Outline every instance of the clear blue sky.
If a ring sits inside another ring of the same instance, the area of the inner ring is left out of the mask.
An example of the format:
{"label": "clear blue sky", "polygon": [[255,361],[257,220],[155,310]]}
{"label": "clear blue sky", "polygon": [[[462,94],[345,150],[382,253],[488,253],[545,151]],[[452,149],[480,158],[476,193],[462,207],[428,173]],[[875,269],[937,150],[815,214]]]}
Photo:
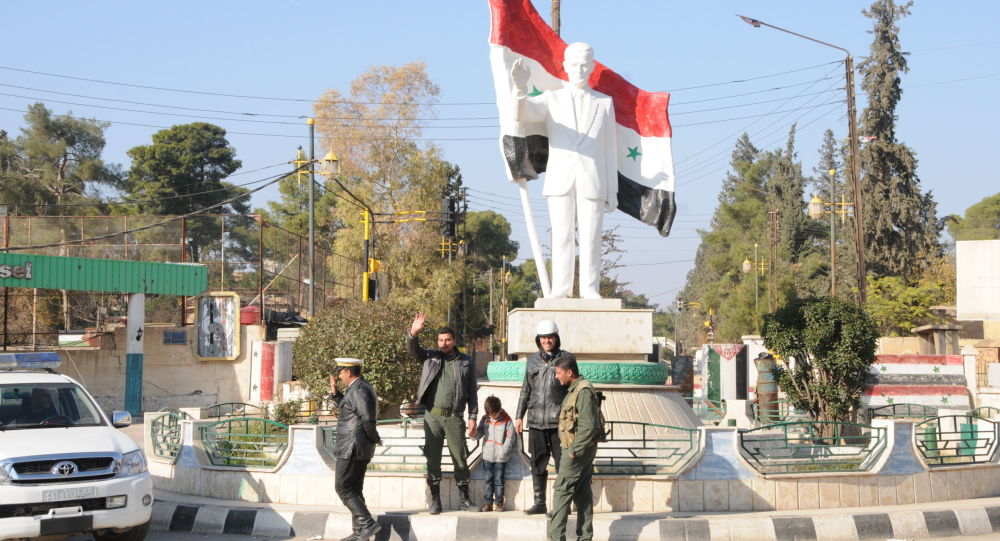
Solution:
{"label": "clear blue sky", "polygon": [[[303,116],[311,114],[310,102],[329,88],[345,89],[352,79],[371,66],[423,61],[442,92],[438,118],[424,131],[463,172],[472,209],[497,209],[513,222],[522,257],[530,257],[516,189],[507,183],[497,147],[496,111],[488,60],[488,9],[486,0],[234,2],[33,2],[5,1],[3,46],[0,52],[0,128],[17,135],[26,105],[43,100],[53,111],[110,121],[105,159],[128,166],[127,149],[148,142],[158,127],[202,120],[225,127],[246,171],[292,160],[297,145],[308,146]],[[671,111],[679,209],[671,237],[664,238],[619,212],[607,219],[628,239],[620,277],[660,304],[670,305],[692,265],[698,244],[697,228],[707,228],[735,139],[745,130],[762,149],[783,146],[790,123],[799,122],[797,148],[807,174],[812,175],[824,129],[846,138],[847,121],[843,101],[841,52],[769,29],[754,29],[733,15],[740,13],[850,49],[858,60],[868,53],[871,21],[860,14],[869,2],[851,0],[742,2],[709,0],[699,2],[562,0],[562,37],[568,41],[588,41],[600,60],[646,91],[673,91]],[[897,128],[898,138],[916,151],[923,189],[933,191],[940,215],[959,213],[984,197],[1000,191],[993,138],[1000,116],[995,100],[1000,93],[1000,42],[995,29],[1000,3],[989,1],[923,1],[901,23],[901,46],[911,52]],[[302,100],[244,99],[131,87],[29,73],[8,68],[138,85]],[[232,178],[245,183],[281,170],[273,168]],[[162,105],[258,114],[253,116],[179,110]],[[545,218],[543,203],[535,185],[536,218]],[[253,204],[262,207],[277,190],[264,190]],[[537,9],[548,17],[549,0],[535,0]],[[114,102],[107,99],[139,101],[150,105]],[[99,108],[95,105],[145,111],[138,112]],[[859,93],[859,110],[867,100]]]}

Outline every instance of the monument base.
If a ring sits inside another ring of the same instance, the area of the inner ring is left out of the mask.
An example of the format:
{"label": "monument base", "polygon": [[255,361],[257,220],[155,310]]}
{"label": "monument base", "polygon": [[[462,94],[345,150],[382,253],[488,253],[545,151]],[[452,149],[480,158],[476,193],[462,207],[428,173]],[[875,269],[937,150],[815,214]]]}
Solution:
{"label": "monument base", "polygon": [[508,318],[508,352],[521,358],[538,350],[535,341],[537,323],[543,320],[554,320],[558,327],[562,347],[573,354],[581,361],[645,361],[653,349],[652,332],[652,309],[623,309],[621,299],[537,299],[534,308],[518,308],[510,312]]}
{"label": "monument base", "polygon": [[[605,394],[606,399],[602,405],[602,412],[607,420],[635,422],[684,428],[694,428],[704,425],[681,396],[679,387],[663,385],[598,384],[594,386]],[[479,395],[481,400],[491,395],[498,397],[510,415],[515,415],[522,381],[480,381]],[[641,428],[622,426],[618,430],[623,432],[641,431]]]}

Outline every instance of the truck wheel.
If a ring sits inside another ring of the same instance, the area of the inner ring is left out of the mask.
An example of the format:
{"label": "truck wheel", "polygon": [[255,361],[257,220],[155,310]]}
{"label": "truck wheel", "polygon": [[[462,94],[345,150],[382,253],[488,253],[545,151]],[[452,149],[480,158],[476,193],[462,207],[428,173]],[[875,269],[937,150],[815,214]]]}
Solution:
{"label": "truck wheel", "polygon": [[95,541],[141,541],[145,539],[150,526],[150,521],[121,532],[116,532],[109,530],[101,534],[95,533],[94,536]]}

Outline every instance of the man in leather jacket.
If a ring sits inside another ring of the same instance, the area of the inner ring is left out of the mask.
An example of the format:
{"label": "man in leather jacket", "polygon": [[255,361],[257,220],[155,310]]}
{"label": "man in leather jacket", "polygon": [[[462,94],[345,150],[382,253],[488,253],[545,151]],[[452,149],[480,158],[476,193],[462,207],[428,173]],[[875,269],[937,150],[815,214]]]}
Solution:
{"label": "man in leather jacket", "polygon": [[[423,451],[427,461],[427,482],[431,495],[430,514],[439,514],[442,509],[440,493],[442,451],[445,439],[454,465],[454,478],[459,491],[459,510],[479,511],[469,497],[469,483],[468,450],[464,437],[474,437],[477,426],[478,406],[478,386],[472,358],[457,350],[454,330],[449,327],[442,328],[437,335],[438,349],[422,349],[416,336],[424,329],[426,316],[418,312],[406,337],[406,349],[416,361],[424,363],[417,394],[417,402],[425,406],[424,427],[425,443]],[[461,420],[467,407],[468,411],[467,425]]]}
{"label": "man in leather jacket", "polygon": [[527,358],[524,377],[515,416],[515,429],[518,434],[522,434],[524,415],[528,414],[529,436],[528,444],[530,457],[534,497],[534,504],[524,512],[529,515],[546,513],[546,497],[547,469],[550,457],[554,458],[557,473],[559,467],[561,452],[558,430],[559,411],[568,390],[555,378],[554,363],[561,358],[576,358],[571,354],[560,349],[561,344],[556,323],[550,320],[542,320],[536,328],[536,345],[539,350]]}
{"label": "man in leather jacket", "polygon": [[374,454],[374,448],[381,440],[376,429],[377,401],[374,389],[361,375],[361,360],[350,358],[337,358],[336,374],[347,390],[342,394],[331,380],[331,385],[335,391],[331,396],[339,409],[335,443],[333,453],[336,458],[336,469],[335,490],[352,515],[353,534],[340,541],[364,541],[373,536],[381,529],[368,510],[363,493],[363,485],[367,467]]}

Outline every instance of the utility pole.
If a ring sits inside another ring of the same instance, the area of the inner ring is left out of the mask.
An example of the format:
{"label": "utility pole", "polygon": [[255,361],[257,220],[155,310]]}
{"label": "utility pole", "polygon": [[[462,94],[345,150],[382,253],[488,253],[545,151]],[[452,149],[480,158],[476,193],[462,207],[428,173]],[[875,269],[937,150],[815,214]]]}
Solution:
{"label": "utility pole", "polygon": [[848,52],[845,61],[847,82],[846,84],[847,90],[848,108],[851,182],[853,194],[855,237],[858,295],[859,304],[865,305],[866,301],[867,277],[866,272],[864,228],[864,220],[859,153],[859,137],[857,132],[853,59]]}
{"label": "utility pole", "polygon": [[776,273],[776,269],[778,258],[778,245],[780,238],[780,212],[775,210],[768,211],[769,227],[769,243],[771,267],[771,271],[768,278],[768,312],[774,311],[773,304],[773,290],[775,289]]}
{"label": "utility pole", "polygon": [[307,119],[310,143],[309,150],[309,179],[308,202],[309,209],[308,214],[308,278],[309,282],[308,293],[308,301],[307,305],[310,318],[315,317],[314,304],[315,279],[314,275],[315,267],[315,219],[314,215],[315,179],[315,144],[314,146],[315,122],[311,117]]}
{"label": "utility pole", "polygon": [[489,288],[489,303],[488,320],[491,331],[490,336],[490,352],[492,356],[496,330],[494,324],[494,304],[495,300],[494,295],[494,275],[493,270],[491,267],[488,272]]}
{"label": "utility pole", "polygon": [[551,0],[551,19],[552,23],[551,25],[556,34],[559,35],[560,33],[560,16],[561,0]]}

